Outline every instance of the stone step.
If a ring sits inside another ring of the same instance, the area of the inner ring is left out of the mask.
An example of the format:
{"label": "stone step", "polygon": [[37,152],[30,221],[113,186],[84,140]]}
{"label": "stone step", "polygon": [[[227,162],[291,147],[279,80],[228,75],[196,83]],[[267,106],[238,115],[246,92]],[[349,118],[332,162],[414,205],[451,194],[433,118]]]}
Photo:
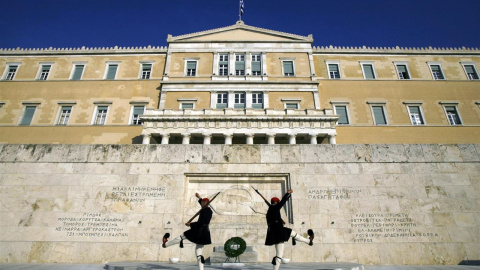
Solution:
{"label": "stone step", "polygon": [[[235,258],[229,258],[228,262],[232,263],[237,262],[243,263],[247,264],[258,263],[258,254],[255,246],[247,246],[244,252],[244,253],[239,256],[239,261],[235,261]],[[210,262],[212,265],[221,264],[227,262],[227,257],[223,246],[215,246],[213,250],[214,251],[211,255],[210,258]]]}

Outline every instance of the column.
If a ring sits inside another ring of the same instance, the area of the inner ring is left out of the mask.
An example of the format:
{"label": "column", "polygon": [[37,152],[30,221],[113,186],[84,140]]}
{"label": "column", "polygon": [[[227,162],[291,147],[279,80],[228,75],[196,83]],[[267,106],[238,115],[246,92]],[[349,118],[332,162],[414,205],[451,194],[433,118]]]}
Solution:
{"label": "column", "polygon": [[212,74],[216,76],[220,75],[219,74],[219,54],[218,52],[214,52],[213,57],[214,58]]}
{"label": "column", "polygon": [[235,74],[235,54],[233,53],[229,53],[229,59],[228,64],[229,62],[228,71],[228,75],[229,77],[231,73],[233,77]]}
{"label": "column", "polygon": [[245,53],[245,75],[250,74],[248,75],[252,75],[251,64],[252,54],[250,51],[249,53]]}
{"label": "column", "polygon": [[310,134],[310,144],[315,144],[316,146],[317,142],[317,138],[318,134]]}
{"label": "column", "polygon": [[142,134],[143,137],[142,144],[150,144],[150,140],[152,135],[150,134]]}
{"label": "column", "polygon": [[289,144],[296,144],[296,135],[298,134],[293,133],[288,135],[289,137]]}
{"label": "column", "polygon": [[169,139],[170,135],[168,134],[164,134],[160,135],[162,136],[161,144],[167,144],[169,143]]}
{"label": "column", "polygon": [[336,144],[336,134],[329,134],[329,144]]}
{"label": "column", "polygon": [[191,135],[190,133],[183,133],[181,134],[183,138],[182,143],[183,144],[188,144],[190,143],[190,139]]}
{"label": "column", "polygon": [[226,145],[230,145],[232,144],[232,140],[233,134],[226,133],[225,135],[224,133],[225,143]]}
{"label": "column", "polygon": [[268,140],[268,144],[275,144],[275,134],[273,133],[269,133],[268,135],[267,133]]}
{"label": "column", "polygon": [[212,91],[210,94],[211,98],[210,103],[210,107],[211,109],[215,109],[216,108],[217,98],[217,93],[216,91]]}
{"label": "column", "polygon": [[245,108],[252,108],[252,91],[247,90],[246,92],[245,90],[245,96],[246,94],[245,100],[246,98],[245,103]]}
{"label": "column", "polygon": [[252,133],[247,133],[245,134],[246,136],[246,143],[249,144],[253,144],[254,134]]}
{"label": "column", "polygon": [[312,53],[308,53],[310,68],[310,70],[312,78],[315,77],[316,77],[315,70],[314,62],[314,58]]}
{"label": "column", "polygon": [[236,92],[232,91],[228,91],[228,102],[227,107],[230,108],[234,108],[235,98],[234,93]]}
{"label": "column", "polygon": [[264,109],[268,109],[269,107],[269,91],[264,91],[263,94],[263,107]]}
{"label": "column", "polygon": [[212,134],[208,133],[203,133],[202,135],[204,136],[204,140],[203,144],[205,145],[209,145],[211,144],[211,140]]}
{"label": "column", "polygon": [[267,76],[263,74],[267,74],[267,69],[266,56],[266,52],[262,52],[261,55],[261,62],[262,66],[261,75],[263,76]]}

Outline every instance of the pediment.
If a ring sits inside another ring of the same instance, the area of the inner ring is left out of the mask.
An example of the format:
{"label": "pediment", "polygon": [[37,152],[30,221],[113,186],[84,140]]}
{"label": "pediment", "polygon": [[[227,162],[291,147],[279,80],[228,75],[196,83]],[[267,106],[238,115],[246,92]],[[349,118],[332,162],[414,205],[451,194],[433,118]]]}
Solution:
{"label": "pediment", "polygon": [[174,37],[169,35],[167,42],[171,43],[206,42],[288,42],[313,43],[313,38],[311,35],[307,36],[303,36],[281,32],[245,25],[241,20],[237,24],[227,27],[210,30],[184,35]]}

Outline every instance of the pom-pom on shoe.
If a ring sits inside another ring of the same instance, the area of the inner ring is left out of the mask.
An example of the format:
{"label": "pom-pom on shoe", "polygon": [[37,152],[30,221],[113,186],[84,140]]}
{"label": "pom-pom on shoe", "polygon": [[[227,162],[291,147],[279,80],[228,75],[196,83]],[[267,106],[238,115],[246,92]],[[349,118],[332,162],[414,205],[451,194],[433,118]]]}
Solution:
{"label": "pom-pom on shoe", "polygon": [[312,246],[313,244],[314,234],[313,230],[309,229],[307,232],[307,233],[309,236],[309,241],[310,239],[309,245]]}
{"label": "pom-pom on shoe", "polygon": [[170,236],[169,232],[168,234],[167,232],[163,237],[163,238],[162,242],[163,240],[162,247],[165,248],[166,248],[166,245],[165,245],[168,240],[168,239]]}

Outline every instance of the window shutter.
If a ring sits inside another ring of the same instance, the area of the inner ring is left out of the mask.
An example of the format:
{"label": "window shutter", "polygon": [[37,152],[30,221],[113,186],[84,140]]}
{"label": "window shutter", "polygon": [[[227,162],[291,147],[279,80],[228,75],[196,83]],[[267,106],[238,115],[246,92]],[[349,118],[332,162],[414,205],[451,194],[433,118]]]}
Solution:
{"label": "window shutter", "polygon": [[329,68],[330,72],[338,72],[338,65],[336,64],[329,64]]}
{"label": "window shutter", "polygon": [[82,65],[76,65],[75,68],[74,73],[72,79],[73,80],[80,80],[83,72],[84,66]]}
{"label": "window shutter", "polygon": [[337,106],[335,107],[337,115],[340,115],[340,117],[338,121],[338,124],[349,124],[347,116],[347,111],[346,106]]}
{"label": "window shutter", "polygon": [[261,62],[255,61],[256,62],[252,62],[252,72],[261,72]]}
{"label": "window shutter", "polygon": [[187,69],[196,69],[196,61],[188,61],[187,64]]}
{"label": "window shutter", "polygon": [[466,72],[470,74],[474,74],[475,73],[474,69],[472,65],[466,65],[465,68]]}
{"label": "window shutter", "polygon": [[49,65],[43,65],[42,68],[42,72],[46,72],[50,71],[51,66]]}
{"label": "window shutter", "polygon": [[34,113],[35,113],[36,107],[37,106],[27,106],[25,110],[25,112],[21,122],[20,125],[30,125],[32,121]]}
{"label": "window shutter", "polygon": [[194,105],[193,103],[182,103],[182,109],[193,109]]}
{"label": "window shutter", "polygon": [[407,72],[406,67],[405,65],[398,65],[397,68],[399,73],[405,73]]}
{"label": "window shutter", "polygon": [[293,74],[293,62],[291,61],[285,61],[283,62],[284,70],[284,74],[289,73]]}
{"label": "window shutter", "polygon": [[239,61],[235,63],[235,69],[238,70],[245,70],[245,62],[243,61]]}
{"label": "window shutter", "polygon": [[363,65],[364,69],[365,77],[367,79],[375,79],[375,76],[373,70],[373,66],[371,65]]}
{"label": "window shutter", "polygon": [[109,65],[108,68],[107,76],[106,79],[111,80],[115,79],[117,69],[118,65]]}
{"label": "window shutter", "polygon": [[375,119],[375,121],[376,125],[386,125],[386,121],[383,108],[382,106],[374,106],[372,107]]}
{"label": "window shutter", "polygon": [[412,114],[420,114],[420,110],[418,106],[412,106],[408,108],[410,109],[410,112]]}
{"label": "window shutter", "polygon": [[142,115],[144,112],[144,106],[134,106],[133,114],[136,115]]}
{"label": "window shutter", "polygon": [[107,111],[108,110],[108,106],[98,106],[98,110],[99,112],[102,111]]}

